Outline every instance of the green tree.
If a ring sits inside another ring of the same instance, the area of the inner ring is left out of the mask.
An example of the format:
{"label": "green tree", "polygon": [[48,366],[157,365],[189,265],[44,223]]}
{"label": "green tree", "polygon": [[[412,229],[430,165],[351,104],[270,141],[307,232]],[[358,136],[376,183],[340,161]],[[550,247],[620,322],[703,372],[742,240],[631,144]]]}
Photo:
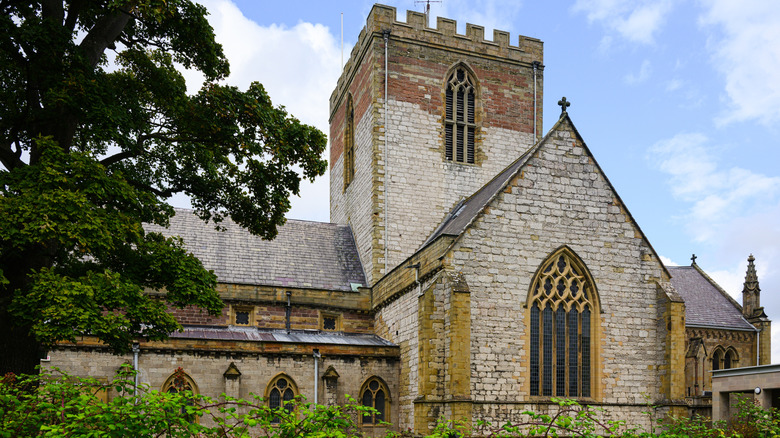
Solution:
{"label": "green tree", "polygon": [[[167,306],[198,305],[214,315],[223,307],[215,291],[216,278],[184,249],[181,241],[143,230],[142,223],[166,225],[174,210],[164,202],[177,192],[189,195],[196,213],[204,220],[218,223],[228,216],[262,238],[273,238],[289,207],[289,195],[299,193],[300,174],[309,179],[323,174],[327,164],[320,158],[327,142],[323,133],[289,116],[283,107],[274,107],[261,84],[253,83],[245,92],[220,83],[229,73],[228,64],[206,18],[206,8],[187,0],[50,0],[28,3],[0,0],[0,372],[33,372],[42,348],[55,342],[87,335],[97,336],[116,352],[126,352],[134,338],[163,339],[180,325],[166,312]],[[203,72],[205,81],[197,95],[189,95],[176,64]],[[144,291],[161,291],[152,297]]]}

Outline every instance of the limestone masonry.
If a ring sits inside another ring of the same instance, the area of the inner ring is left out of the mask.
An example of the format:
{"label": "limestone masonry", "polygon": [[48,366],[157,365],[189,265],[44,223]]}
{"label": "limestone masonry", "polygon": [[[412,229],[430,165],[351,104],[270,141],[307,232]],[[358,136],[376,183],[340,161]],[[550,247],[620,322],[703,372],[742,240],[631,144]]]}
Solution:
{"label": "limestone masonry", "polygon": [[[710,413],[713,370],[769,364],[771,324],[761,305],[754,257],[749,258],[742,305],[733,300],[694,262],[690,267],[665,267],[574,125],[565,107],[551,129],[542,134],[543,82],[543,42],[497,30],[487,39],[481,26],[467,24],[465,35],[457,34],[455,21],[439,18],[434,28],[426,26],[424,14],[408,11],[405,22],[399,21],[394,8],[375,4],[330,99],[330,223],[289,220],[275,241],[265,242],[228,222],[225,232],[216,231],[185,210],[178,210],[170,228],[148,230],[182,237],[190,250],[218,275],[225,310],[220,317],[209,317],[195,309],[171,310],[185,327],[165,342],[140,341],[139,371],[142,382],[165,391],[176,368],[183,369],[193,390],[214,397],[263,395],[273,407],[280,381],[311,401],[327,404],[344,403],[348,394],[381,412],[359,420],[367,435],[382,435],[388,421],[392,429],[428,433],[442,417],[465,421],[474,435],[484,433],[477,420],[501,423],[518,419],[524,410],[554,410],[553,397],[565,397],[605,408],[607,417],[643,425],[647,402],[659,407],[658,413]],[[132,358],[111,355],[97,340],[83,339],[79,344],[59,344],[46,364],[76,374],[107,379]]]}

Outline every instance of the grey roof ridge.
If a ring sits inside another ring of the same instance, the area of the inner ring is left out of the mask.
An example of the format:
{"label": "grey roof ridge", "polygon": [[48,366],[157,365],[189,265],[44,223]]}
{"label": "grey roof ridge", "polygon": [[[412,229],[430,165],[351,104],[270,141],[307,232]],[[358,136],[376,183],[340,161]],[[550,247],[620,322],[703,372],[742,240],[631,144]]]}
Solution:
{"label": "grey roof ridge", "polygon": [[[327,222],[312,220],[305,219],[285,218],[285,221],[290,221],[312,223],[317,224],[330,225],[342,227],[346,226],[349,227],[349,225],[335,223],[333,222]],[[178,211],[192,213],[197,216],[196,210],[192,208],[181,207],[177,207],[173,206],[174,211]],[[239,224],[232,220],[229,215],[225,218],[229,220],[234,224],[242,228]]]}
{"label": "grey roof ridge", "polygon": [[705,272],[696,264],[694,263],[690,266],[698,272],[724,296],[738,310],[742,315],[742,306],[726,291],[718,284]]}

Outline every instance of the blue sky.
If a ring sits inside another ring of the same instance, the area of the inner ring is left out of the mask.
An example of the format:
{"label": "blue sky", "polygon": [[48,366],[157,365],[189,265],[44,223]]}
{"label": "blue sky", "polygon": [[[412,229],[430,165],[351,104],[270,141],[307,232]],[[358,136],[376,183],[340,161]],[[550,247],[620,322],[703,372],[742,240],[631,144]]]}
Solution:
{"label": "blue sky", "polygon": [[[437,15],[457,20],[459,32],[463,33],[467,22],[484,26],[486,36],[494,29],[509,31],[514,42],[520,34],[544,40],[544,132],[552,126],[561,110],[555,103],[564,95],[572,104],[568,112],[598,161],[658,253],[670,264],[689,264],[692,252],[698,256],[697,263],[740,302],[748,254],[755,254],[765,312],[777,322],[773,328],[773,362],[780,362],[780,123],[780,10],[774,1],[684,0],[471,1],[448,0],[431,4],[431,24]],[[230,61],[232,74],[228,82],[244,89],[252,80],[263,83],[274,101],[305,122],[328,132],[328,98],[341,71],[341,13],[344,25],[344,57],[348,57],[373,3],[369,1],[304,1],[202,0],[211,13],[210,19]],[[328,221],[328,176],[304,188],[300,199],[294,199],[289,218]],[[398,19],[404,22],[407,9],[422,11],[423,5],[412,0],[386,1],[398,9]],[[198,76],[187,73],[188,80],[195,85]]]}

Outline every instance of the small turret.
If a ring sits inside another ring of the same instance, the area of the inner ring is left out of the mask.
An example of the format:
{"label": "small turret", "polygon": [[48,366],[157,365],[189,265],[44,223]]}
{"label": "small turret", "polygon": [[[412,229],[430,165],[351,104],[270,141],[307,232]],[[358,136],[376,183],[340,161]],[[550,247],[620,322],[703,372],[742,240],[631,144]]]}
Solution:
{"label": "small turret", "polygon": [[760,288],[754,263],[755,257],[751,254],[748,259],[748,265],[743,290],[743,314],[746,319],[756,318],[766,316],[763,311],[763,307],[760,306]]}

